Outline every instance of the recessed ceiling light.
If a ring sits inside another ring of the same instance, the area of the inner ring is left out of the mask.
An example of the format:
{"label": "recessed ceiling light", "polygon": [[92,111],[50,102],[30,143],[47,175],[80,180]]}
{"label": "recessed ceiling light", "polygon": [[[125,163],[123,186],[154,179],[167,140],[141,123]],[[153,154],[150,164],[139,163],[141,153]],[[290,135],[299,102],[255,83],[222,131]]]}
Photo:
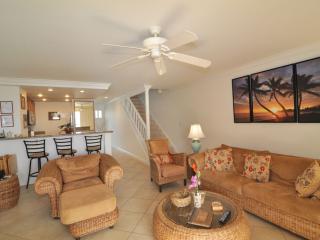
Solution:
{"label": "recessed ceiling light", "polygon": [[84,93],[85,91],[84,90],[80,90],[80,93]]}
{"label": "recessed ceiling light", "polygon": [[49,88],[48,91],[51,92],[54,90],[51,88]]}
{"label": "recessed ceiling light", "polygon": [[65,99],[66,102],[69,102],[69,99]]}
{"label": "recessed ceiling light", "polygon": [[108,96],[103,97],[106,99],[108,99]]}
{"label": "recessed ceiling light", "polygon": [[66,93],[65,98],[68,98],[71,97],[67,94]]}
{"label": "recessed ceiling light", "polygon": [[43,97],[43,94],[40,93],[36,96],[40,97]]}
{"label": "recessed ceiling light", "polygon": [[42,101],[44,101],[44,102],[48,100],[45,98],[43,98]]}

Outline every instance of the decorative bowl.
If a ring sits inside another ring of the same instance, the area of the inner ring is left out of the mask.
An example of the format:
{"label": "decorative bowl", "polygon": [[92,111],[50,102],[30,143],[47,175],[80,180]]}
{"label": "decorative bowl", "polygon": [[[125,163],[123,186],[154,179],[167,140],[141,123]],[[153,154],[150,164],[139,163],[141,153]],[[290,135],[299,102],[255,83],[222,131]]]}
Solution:
{"label": "decorative bowl", "polygon": [[176,192],[172,194],[171,194],[170,198],[173,205],[175,205],[177,207],[186,207],[186,206],[190,205],[192,198],[191,199],[191,194],[187,191],[178,191],[180,192]]}

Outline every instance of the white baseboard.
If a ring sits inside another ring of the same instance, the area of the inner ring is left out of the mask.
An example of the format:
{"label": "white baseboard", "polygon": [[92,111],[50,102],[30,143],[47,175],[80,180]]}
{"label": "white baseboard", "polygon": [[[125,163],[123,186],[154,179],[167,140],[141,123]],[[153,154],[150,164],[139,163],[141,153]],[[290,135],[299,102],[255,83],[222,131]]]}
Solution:
{"label": "white baseboard", "polygon": [[133,157],[134,158],[144,163],[145,164],[149,165],[149,163],[148,159],[145,159],[140,156],[137,156],[137,155],[122,148],[117,146],[113,146],[113,148],[117,149],[117,150],[122,152]]}

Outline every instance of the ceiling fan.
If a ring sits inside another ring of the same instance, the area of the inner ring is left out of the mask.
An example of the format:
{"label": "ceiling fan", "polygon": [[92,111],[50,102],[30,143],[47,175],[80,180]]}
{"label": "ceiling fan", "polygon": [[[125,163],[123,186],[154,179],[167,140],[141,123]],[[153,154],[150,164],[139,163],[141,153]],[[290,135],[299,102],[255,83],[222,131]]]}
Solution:
{"label": "ceiling fan", "polygon": [[127,63],[134,61],[141,60],[147,57],[149,57],[153,60],[156,70],[159,75],[163,75],[167,72],[163,57],[176,61],[193,65],[199,67],[203,68],[207,68],[211,65],[211,61],[204,59],[191,56],[171,51],[172,50],[187,44],[194,42],[198,40],[198,36],[194,33],[190,31],[185,31],[173,38],[169,40],[165,38],[159,36],[161,31],[161,27],[157,26],[151,26],[150,29],[151,37],[144,39],[143,44],[143,48],[132,46],[119,45],[115,44],[105,43],[102,45],[106,46],[126,48],[140,50],[142,54],[125,60],[109,67],[114,68]]}

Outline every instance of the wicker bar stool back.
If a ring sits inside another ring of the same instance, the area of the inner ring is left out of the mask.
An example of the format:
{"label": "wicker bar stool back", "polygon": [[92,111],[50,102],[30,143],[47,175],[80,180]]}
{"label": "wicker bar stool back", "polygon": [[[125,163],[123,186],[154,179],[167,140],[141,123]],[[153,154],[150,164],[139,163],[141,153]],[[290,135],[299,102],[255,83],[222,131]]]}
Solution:
{"label": "wicker bar stool back", "polygon": [[85,136],[86,146],[86,150],[90,155],[93,151],[94,152],[100,153],[101,149],[102,135],[97,135],[93,136]]}
{"label": "wicker bar stool back", "polygon": [[[29,181],[31,177],[37,177],[37,176],[41,169],[41,159],[44,158],[48,161],[48,155],[50,155],[46,152],[45,151],[45,139],[37,140],[24,140],[24,142],[26,149],[27,155],[30,161],[29,162],[28,178],[26,187],[27,189],[29,185]],[[32,163],[33,159],[37,159],[37,165],[38,171],[34,172],[31,172]]]}
{"label": "wicker bar stool back", "polygon": [[61,157],[68,156],[75,156],[73,155],[77,152],[76,150],[72,148],[72,137],[67,137],[65,138],[54,138],[54,140],[56,147],[57,154]]}

